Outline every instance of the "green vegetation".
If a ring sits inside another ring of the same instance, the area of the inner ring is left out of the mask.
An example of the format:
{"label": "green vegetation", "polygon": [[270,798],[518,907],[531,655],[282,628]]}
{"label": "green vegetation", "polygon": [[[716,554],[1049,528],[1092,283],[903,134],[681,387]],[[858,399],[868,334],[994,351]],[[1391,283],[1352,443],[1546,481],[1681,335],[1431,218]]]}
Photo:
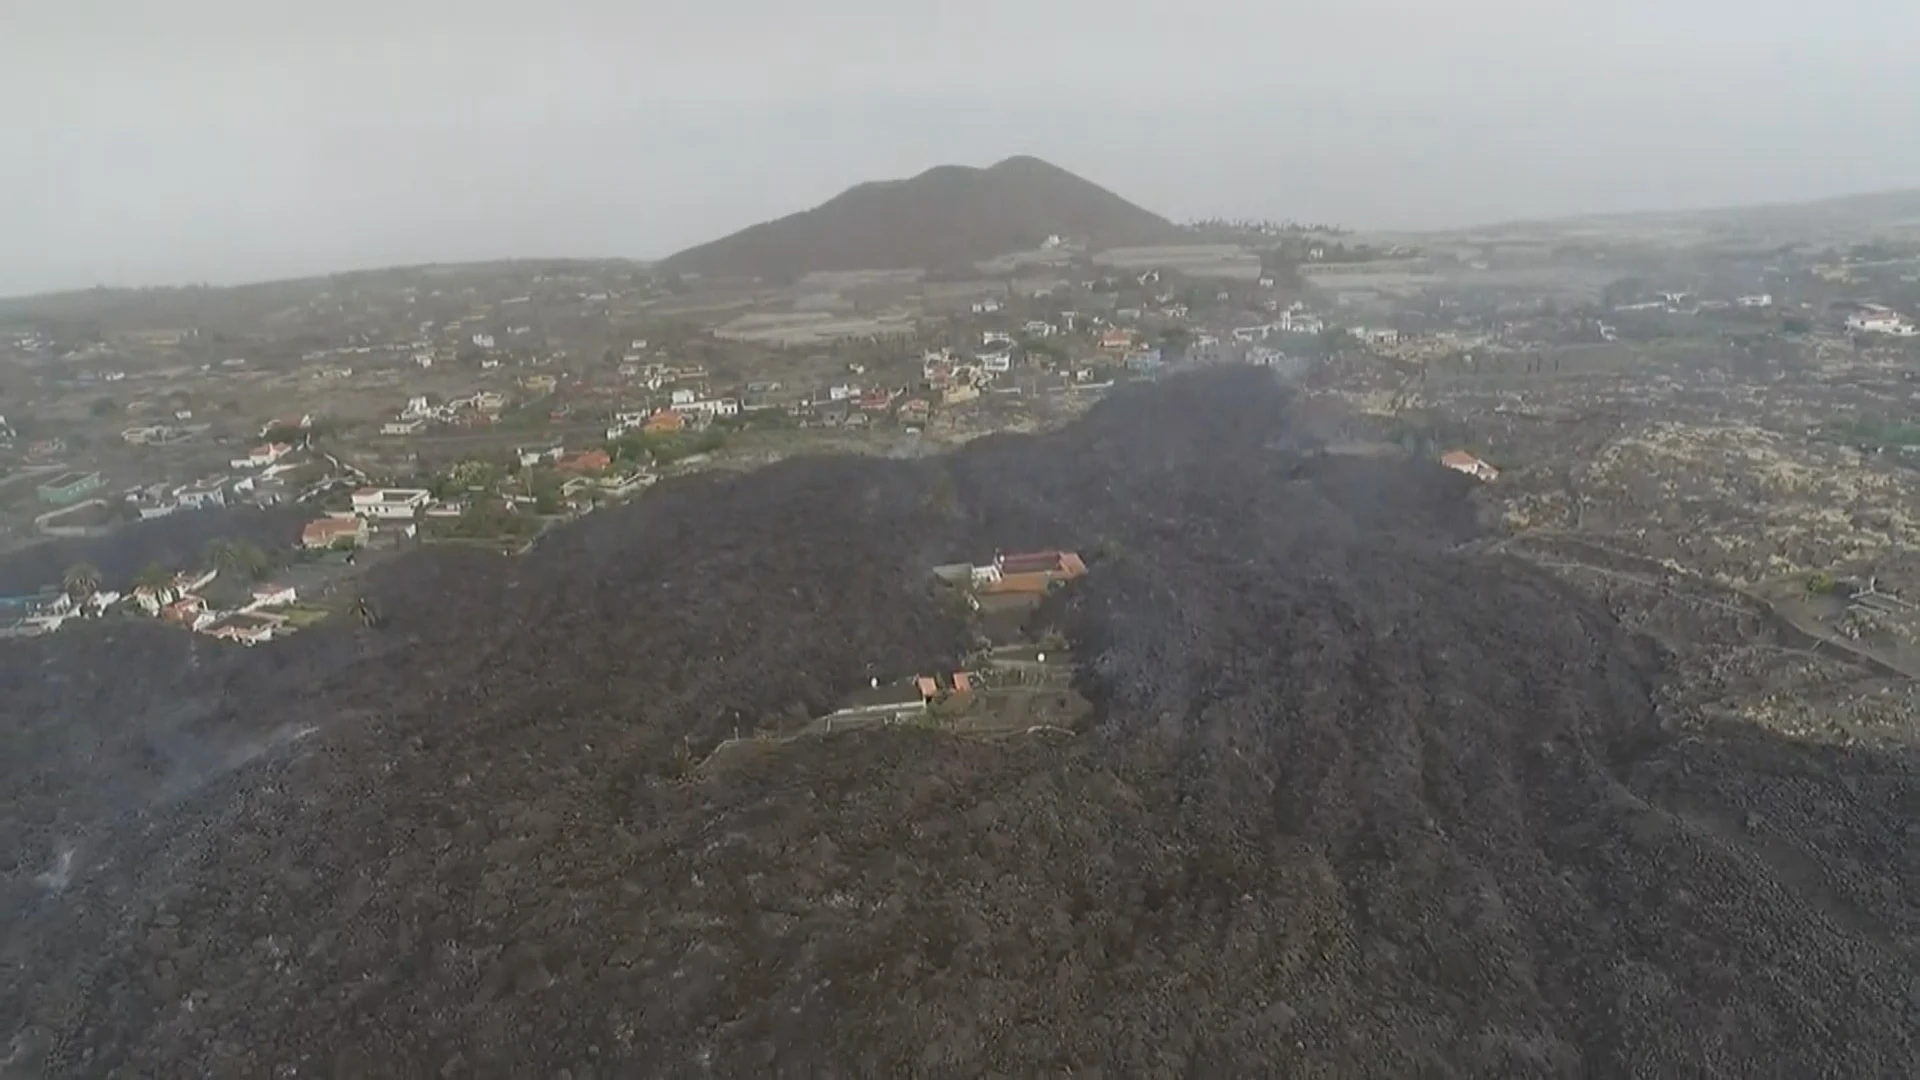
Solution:
{"label": "green vegetation", "polygon": [[296,604],[284,608],[280,611],[295,628],[305,629],[323,621],[329,614],[325,609],[308,605]]}
{"label": "green vegetation", "polygon": [[492,491],[509,470],[500,464],[478,458],[463,460],[444,470],[425,478],[421,483],[436,499],[445,500],[465,492],[476,491],[483,492]]}
{"label": "green vegetation", "polygon": [[275,567],[274,560],[257,546],[247,542],[222,539],[215,539],[207,544],[204,554],[206,565],[224,575],[243,577],[250,580],[259,580],[270,574]]}
{"label": "green vegetation", "polygon": [[1064,345],[1050,338],[1026,336],[1021,339],[1020,346],[1024,354],[1030,358],[1038,358],[1056,365],[1067,363],[1070,354]]}
{"label": "green vegetation", "polygon": [[1869,421],[1857,418],[1830,421],[1821,426],[1821,434],[1827,439],[1856,446],[1879,449],[1920,447],[1920,424]]}
{"label": "green vegetation", "polygon": [[642,464],[650,461],[663,467],[696,455],[715,452],[726,446],[727,432],[716,426],[700,432],[660,433],[633,432],[609,442],[605,448],[615,462]]}
{"label": "green vegetation", "polygon": [[542,524],[537,515],[519,511],[503,501],[491,499],[477,499],[463,514],[452,518],[429,518],[423,523],[427,534],[437,539],[466,540],[527,539],[539,534]]}
{"label": "green vegetation", "polygon": [[152,562],[140,571],[135,580],[135,586],[148,588],[157,592],[170,588],[174,576],[169,570],[158,562]]}
{"label": "green vegetation", "polygon": [[1825,596],[1833,594],[1838,587],[1838,583],[1832,575],[1824,572],[1817,572],[1809,576],[1806,585],[1806,590],[1810,595]]}
{"label": "green vegetation", "polygon": [[736,416],[716,419],[707,434],[720,434],[723,438],[725,433],[764,430],[788,430],[798,427],[797,419],[782,408],[768,408],[742,412]]}

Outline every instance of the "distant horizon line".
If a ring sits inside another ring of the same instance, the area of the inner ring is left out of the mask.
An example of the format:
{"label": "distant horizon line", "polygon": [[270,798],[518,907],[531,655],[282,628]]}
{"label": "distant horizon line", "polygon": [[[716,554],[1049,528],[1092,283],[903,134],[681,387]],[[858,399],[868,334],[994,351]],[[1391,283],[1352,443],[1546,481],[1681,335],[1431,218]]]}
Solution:
{"label": "distant horizon line", "polygon": [[[130,284],[95,283],[0,295],[0,304],[14,304],[96,292],[183,291],[193,289],[237,289],[275,286],[352,276],[539,262],[559,264],[628,264],[642,269],[667,260],[670,256],[517,255],[448,260],[429,260],[355,266],[341,269],[225,280],[207,280]],[[1455,226],[1401,228],[1332,224],[1357,236],[1441,236],[1582,222],[1758,212],[1794,208],[1809,208],[1870,199],[1920,195],[1920,184],[1910,186],[1854,191],[1812,198],[1635,210],[1576,212],[1538,217],[1516,217]],[[1252,220],[1285,221],[1292,219],[1217,212],[1206,217],[1188,218],[1186,222],[1210,220]]]}

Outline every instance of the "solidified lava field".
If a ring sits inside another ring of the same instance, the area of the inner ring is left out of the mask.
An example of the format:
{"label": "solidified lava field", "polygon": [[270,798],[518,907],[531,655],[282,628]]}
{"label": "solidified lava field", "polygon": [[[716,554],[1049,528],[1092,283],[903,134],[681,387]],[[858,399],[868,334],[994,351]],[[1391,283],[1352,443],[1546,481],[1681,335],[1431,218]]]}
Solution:
{"label": "solidified lava field", "polygon": [[[386,566],[370,584],[386,626],[330,625],[250,651],[151,626],[88,626],[0,647],[0,900],[9,914],[0,965],[0,1076],[1535,1076],[1894,1077],[1915,1075],[1920,1012],[1920,795],[1913,758],[1797,742],[1698,720],[1668,674],[1687,661],[1623,630],[1606,611],[1522,564],[1459,549],[1477,530],[1469,480],[1432,465],[1319,454],[1296,402],[1263,372],[1227,368],[1117,394],[1061,433],[985,439],[941,459],[789,461],[748,475],[681,480],[553,534],[520,560],[435,550]],[[822,711],[853,688],[954,660],[964,633],[927,598],[930,565],[1040,545],[1079,549],[1092,569],[1059,600],[1095,715],[1083,732],[978,741],[905,728],[809,739],[683,776],[675,747],[703,751],[734,730]]]}

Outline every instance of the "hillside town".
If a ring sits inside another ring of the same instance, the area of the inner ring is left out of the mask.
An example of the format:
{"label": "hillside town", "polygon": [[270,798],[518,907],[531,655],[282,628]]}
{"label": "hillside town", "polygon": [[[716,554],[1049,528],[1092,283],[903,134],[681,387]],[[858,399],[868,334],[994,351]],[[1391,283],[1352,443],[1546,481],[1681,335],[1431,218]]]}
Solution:
{"label": "hillside town", "polygon": [[746,468],[809,452],[918,455],[997,431],[1039,431],[1079,414],[1115,387],[1205,365],[1263,365],[1378,422],[1343,438],[1393,442],[1488,484],[1522,461],[1501,458],[1492,426],[1437,428],[1424,416],[1453,389],[1497,377],[1614,371],[1648,349],[1733,340],[1743,349],[1817,356],[1894,357],[1913,347],[1914,262],[1828,248],[1722,260],[1712,267],[1624,274],[1504,242],[1371,243],[1339,230],[1219,221],[1188,226],[1179,243],[1102,251],[1056,234],[1027,256],[981,264],[964,281],[932,283],[921,274],[812,274],[784,291],[618,263],[519,263],[371,273],[148,301],[143,312],[87,325],[45,317],[0,319],[0,362],[11,410],[0,424],[0,543],[17,549],[52,540],[108,546],[154,521],[228,541],[210,522],[235,513],[298,518],[298,526],[249,543],[261,556],[240,568],[176,550],[154,567],[120,553],[108,575],[81,559],[40,579],[0,582],[0,624],[8,634],[42,634],[78,617],[155,617],[246,644],[282,636],[347,603],[355,574],[404,550],[444,543],[525,552],[546,530],[693,472]]}

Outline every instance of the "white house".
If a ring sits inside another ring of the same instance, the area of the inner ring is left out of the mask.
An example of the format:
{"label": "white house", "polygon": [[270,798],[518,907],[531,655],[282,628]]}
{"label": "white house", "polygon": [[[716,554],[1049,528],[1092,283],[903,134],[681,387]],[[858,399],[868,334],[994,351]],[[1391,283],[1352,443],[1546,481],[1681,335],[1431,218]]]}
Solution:
{"label": "white house", "polygon": [[493,349],[495,346],[495,339],[493,335],[482,333],[476,333],[471,336],[471,341],[474,346],[484,349]]}
{"label": "white house", "polygon": [[432,414],[433,410],[428,398],[423,395],[411,397],[400,415],[402,420],[428,416]]}
{"label": "white house", "polygon": [[430,492],[424,489],[379,488],[358,490],[351,496],[354,514],[373,519],[410,519],[426,507],[431,497]]}
{"label": "white house", "polygon": [[828,388],[829,401],[843,401],[858,397],[860,391],[855,387],[848,384],[841,384]]}
{"label": "white house", "polygon": [[1012,357],[1010,351],[1001,350],[995,352],[981,355],[979,359],[981,367],[984,371],[992,373],[1005,373],[1011,370]]}
{"label": "white house", "polygon": [[676,412],[714,417],[727,416],[737,416],[740,411],[740,402],[732,397],[721,399],[697,399],[684,404],[676,402],[671,408]]}
{"label": "white house", "polygon": [[670,395],[670,403],[673,408],[680,408],[693,405],[697,399],[697,395],[692,389],[674,389]]}
{"label": "white house", "polygon": [[230,466],[236,469],[261,468],[271,465],[279,460],[293,449],[288,443],[267,443],[254,448],[247,457],[230,460]]}
{"label": "white house", "polygon": [[224,483],[220,481],[207,481],[181,488],[175,495],[175,501],[180,508],[203,509],[224,506],[227,501]]}
{"label": "white house", "polygon": [[1002,331],[982,331],[982,344],[986,347],[991,347],[997,345],[1013,345],[1013,339],[1012,335]]}
{"label": "white house", "polygon": [[1878,309],[1857,313],[1847,319],[1847,329],[1855,333],[1910,337],[1920,333],[1912,323],[1899,313],[1884,309]]}
{"label": "white house", "polygon": [[297,601],[297,590],[294,586],[270,585],[253,588],[251,601],[240,610],[245,611],[254,611],[261,608],[290,605]]}
{"label": "white house", "polygon": [[1773,306],[1773,299],[1770,294],[1763,293],[1754,295],[1742,296],[1736,299],[1736,305],[1742,308],[1765,308]]}
{"label": "white house", "polygon": [[382,426],[382,434],[391,436],[414,434],[424,429],[427,420],[423,417],[413,417],[387,422]]}
{"label": "white house", "polygon": [[1003,307],[999,300],[990,298],[974,302],[971,309],[974,314],[990,314],[999,312]]}

